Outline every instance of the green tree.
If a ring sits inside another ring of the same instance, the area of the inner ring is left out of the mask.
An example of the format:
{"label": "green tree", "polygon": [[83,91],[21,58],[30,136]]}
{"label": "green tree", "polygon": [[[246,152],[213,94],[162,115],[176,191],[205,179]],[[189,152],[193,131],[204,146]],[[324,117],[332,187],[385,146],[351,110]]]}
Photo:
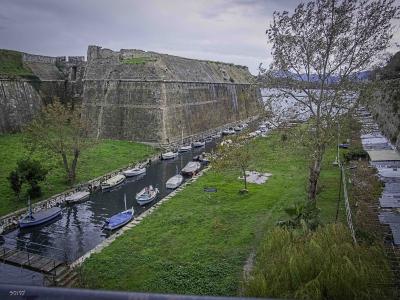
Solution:
{"label": "green tree", "polygon": [[311,152],[308,186],[308,200],[315,204],[322,160],[327,146],[334,136],[333,131],[341,114],[350,110],[354,103],[349,98],[349,93],[358,91],[364,87],[355,83],[356,73],[369,67],[377,55],[387,48],[392,37],[393,27],[391,21],[398,16],[398,9],[393,0],[320,0],[299,4],[292,14],[285,12],[274,12],[272,22],[266,32],[269,41],[272,47],[273,61],[268,71],[263,74],[277,89],[277,97],[292,98],[310,113],[313,130],[310,130]]}
{"label": "green tree", "polygon": [[11,189],[12,189],[18,200],[19,200],[20,195],[23,183],[22,179],[20,175],[17,170],[12,170],[7,178],[8,182],[9,181]]}
{"label": "green tree", "polygon": [[48,151],[60,157],[66,174],[67,179],[70,184],[74,184],[76,177],[76,169],[81,152],[92,144],[93,140],[88,138],[88,128],[87,123],[81,117],[80,112],[80,108],[75,106],[62,104],[58,99],[54,99],[53,103],[46,106],[38,117],[33,120],[25,130],[29,147],[34,150],[38,147],[43,150]]}
{"label": "green tree", "polygon": [[21,192],[22,188],[25,183],[29,185],[28,191],[27,191],[31,198],[35,198],[41,196],[41,188],[39,183],[45,180],[48,173],[48,170],[43,167],[39,161],[33,160],[29,159],[23,159],[18,161],[16,170],[12,171],[8,177],[11,187],[18,198]]}

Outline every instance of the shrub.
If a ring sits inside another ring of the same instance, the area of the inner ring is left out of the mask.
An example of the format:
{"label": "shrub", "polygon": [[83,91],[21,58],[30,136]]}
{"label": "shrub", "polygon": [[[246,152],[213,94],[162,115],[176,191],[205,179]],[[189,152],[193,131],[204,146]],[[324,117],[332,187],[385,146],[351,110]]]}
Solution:
{"label": "shrub", "polygon": [[302,232],[283,228],[276,228],[268,236],[262,244],[262,248],[258,254],[255,267],[252,275],[244,285],[245,296],[303,299],[389,299],[392,295],[390,289],[382,288],[383,284],[391,283],[391,273],[387,263],[379,247],[368,247],[364,245],[354,245],[347,229],[341,223],[318,228],[315,232],[309,231]]}
{"label": "shrub", "polygon": [[16,170],[12,171],[8,178],[10,182],[11,187],[18,197],[24,183],[29,184],[28,193],[32,199],[41,196],[41,188],[38,182],[44,181],[48,172],[41,164],[39,161],[28,159],[22,159],[17,162],[17,166]]}
{"label": "shrub", "polygon": [[356,160],[361,159],[366,160],[369,158],[368,154],[365,150],[360,147],[356,147],[354,148],[350,148],[344,155],[344,159],[347,161]]}

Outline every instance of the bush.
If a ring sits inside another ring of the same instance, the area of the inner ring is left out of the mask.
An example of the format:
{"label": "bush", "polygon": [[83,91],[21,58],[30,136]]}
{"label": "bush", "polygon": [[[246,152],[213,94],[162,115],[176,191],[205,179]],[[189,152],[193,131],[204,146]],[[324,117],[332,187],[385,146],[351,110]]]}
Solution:
{"label": "bush", "polygon": [[303,232],[282,228],[275,228],[263,242],[261,250],[258,254],[255,267],[251,277],[244,285],[245,296],[305,299],[391,299],[391,290],[382,285],[392,282],[391,272],[380,248],[354,245],[347,228],[340,224],[317,228],[315,232],[309,231]]}
{"label": "bush", "polygon": [[17,162],[17,169],[11,172],[8,178],[11,187],[18,198],[21,191],[24,183],[29,185],[28,191],[27,191],[31,198],[41,197],[41,187],[39,186],[39,182],[44,181],[48,172],[41,164],[39,161],[28,159],[22,159]]}
{"label": "bush", "polygon": [[363,149],[361,147],[358,147],[354,148],[350,148],[344,155],[344,159],[347,161],[362,159],[364,160],[368,160],[369,157],[367,152]]}

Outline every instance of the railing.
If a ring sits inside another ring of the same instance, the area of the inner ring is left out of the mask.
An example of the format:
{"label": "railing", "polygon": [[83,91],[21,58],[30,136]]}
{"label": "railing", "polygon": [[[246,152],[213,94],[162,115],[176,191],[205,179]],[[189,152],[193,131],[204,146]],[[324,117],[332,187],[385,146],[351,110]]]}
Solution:
{"label": "railing", "polygon": [[29,286],[7,285],[0,285],[0,299],[34,299],[38,300],[43,299],[72,299],[77,300],[81,299],[88,300],[96,300],[100,299],[105,300],[144,300],[142,299],[151,300],[226,300],[253,299],[262,300],[263,298],[226,297],[200,296],[176,295],[156,294],[125,292],[104,291],[98,290],[55,288],[49,288]]}
{"label": "railing", "polygon": [[[12,249],[17,249],[26,252],[28,257],[28,263],[29,261],[29,254],[35,254],[39,255],[64,262],[64,263],[68,261],[68,255],[66,250],[59,248],[45,245],[38,243],[16,238],[11,238],[0,234],[0,240],[4,240],[3,245],[5,247],[9,246]],[[45,254],[42,253],[45,252]]]}
{"label": "railing", "polygon": [[347,185],[345,173],[345,169],[340,161],[339,160],[339,165],[341,172],[341,176],[343,191],[345,206],[347,223],[351,234],[354,244],[357,244],[354,227],[353,224],[351,208],[349,202],[347,189]]}

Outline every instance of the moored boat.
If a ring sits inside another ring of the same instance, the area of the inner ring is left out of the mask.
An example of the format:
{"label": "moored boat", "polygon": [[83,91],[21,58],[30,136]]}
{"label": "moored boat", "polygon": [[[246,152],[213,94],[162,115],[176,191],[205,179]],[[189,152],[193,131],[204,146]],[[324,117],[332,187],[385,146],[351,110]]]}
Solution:
{"label": "moored boat", "polygon": [[51,220],[52,220],[61,215],[62,210],[58,207],[53,207],[49,209],[47,209],[41,210],[35,213],[32,213],[30,199],[28,199],[28,206],[29,206],[27,214],[19,220],[19,226],[22,228],[38,225],[42,224]]}
{"label": "moored boat", "polygon": [[156,197],[159,192],[159,190],[151,185],[150,186],[143,188],[140,192],[136,194],[136,197],[135,197],[138,203],[138,204],[142,206],[153,201]]}
{"label": "moored boat", "polygon": [[213,134],[211,137],[214,139],[220,138],[221,137],[221,133],[215,133],[217,134]]}
{"label": "moored boat", "polygon": [[187,145],[185,146],[181,146],[178,151],[181,152],[186,152],[191,150],[192,148],[192,146],[191,145]]}
{"label": "moored boat", "polygon": [[73,203],[83,201],[89,198],[90,194],[90,192],[86,191],[80,191],[75,193],[74,193],[65,197],[65,202],[68,203]]}
{"label": "moored boat", "polygon": [[233,128],[228,128],[230,129],[226,129],[222,131],[222,135],[230,135],[235,134],[235,132]]}
{"label": "moored boat", "polygon": [[192,176],[193,175],[201,168],[201,164],[199,162],[195,161],[190,161],[192,162],[188,162],[186,166],[181,170],[182,174],[188,175]]}
{"label": "moored boat", "polygon": [[133,207],[130,209],[126,209],[126,194],[124,194],[124,196],[125,210],[114,215],[110,218],[106,220],[106,222],[104,226],[105,229],[110,230],[114,230],[123,226],[130,222],[134,217],[134,211]]}
{"label": "moored boat", "polygon": [[202,147],[205,146],[205,142],[203,141],[197,141],[193,142],[193,147],[196,148]]}
{"label": "moored boat", "polygon": [[178,152],[174,152],[170,151],[169,152],[163,153],[161,154],[161,158],[164,160],[172,159],[178,156]]}
{"label": "moored boat", "polygon": [[171,189],[175,189],[181,185],[183,181],[183,176],[179,174],[178,174],[168,179],[168,181],[166,183],[166,188]]}
{"label": "moored boat", "polygon": [[112,188],[124,182],[126,178],[124,175],[120,174],[117,175],[112,177],[105,181],[101,183],[101,186],[102,190],[107,190]]}
{"label": "moored boat", "polygon": [[139,175],[146,173],[146,168],[134,168],[132,169],[128,169],[122,172],[126,177],[131,177]]}

